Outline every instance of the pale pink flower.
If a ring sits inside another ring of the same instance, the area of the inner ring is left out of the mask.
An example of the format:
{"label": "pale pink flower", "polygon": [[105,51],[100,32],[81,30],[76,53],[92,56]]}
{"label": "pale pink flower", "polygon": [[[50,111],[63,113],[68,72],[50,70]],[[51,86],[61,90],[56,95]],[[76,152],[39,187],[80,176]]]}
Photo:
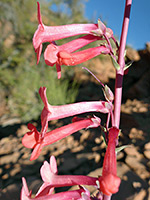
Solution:
{"label": "pale pink flower", "polygon": [[38,1],[37,3],[37,13],[39,25],[33,37],[33,44],[35,51],[37,54],[37,64],[38,64],[42,50],[42,43],[47,42],[52,42],[65,38],[82,34],[88,34],[95,35],[95,34],[100,37],[104,36],[103,35],[103,32],[109,38],[111,37],[113,33],[111,29],[107,28],[105,28],[105,26],[102,22],[98,24],[73,24],[57,26],[47,26],[43,24],[40,11],[40,5]]}
{"label": "pale pink flower", "polygon": [[[57,193],[56,194],[52,194],[52,191],[50,189],[52,187],[48,186],[50,187],[47,186],[41,190],[41,187],[40,189],[40,193],[38,190],[38,192],[33,199],[31,196],[32,195],[32,191],[29,192],[25,178],[22,178],[23,185],[22,188],[20,198],[20,200],[33,200],[31,199],[40,200],[68,200],[72,199],[77,200],[89,200],[86,198],[84,198],[84,196],[89,197],[86,195],[88,195],[87,191],[82,187],[79,188],[81,189],[69,191]],[[50,190],[49,192],[46,191]],[[90,198],[88,199],[90,200]]]}
{"label": "pale pink flower", "polygon": [[37,64],[39,61],[42,49],[42,43],[47,42],[52,42],[61,39],[66,38],[77,35],[82,34],[92,34],[91,32],[92,30],[96,30],[98,27],[98,25],[96,24],[75,24],[56,26],[47,26],[42,23],[42,20],[40,10],[40,5],[38,1],[37,3],[38,15],[37,13],[39,25],[33,37],[33,44],[35,51],[37,54]]}
{"label": "pale pink flower", "polygon": [[[90,176],[78,175],[58,175],[57,172],[57,165],[56,160],[54,156],[51,156],[50,159],[50,163],[49,163],[46,161],[45,160],[40,170],[40,172],[42,179],[44,183],[43,184],[49,185],[50,189],[52,187],[62,187],[66,186],[81,185],[90,185],[97,186],[96,182],[98,179],[99,178],[88,177]],[[89,194],[88,191],[87,194]]]}
{"label": "pale pink flower", "polygon": [[53,120],[59,119],[63,118],[80,114],[90,112],[94,112],[109,113],[112,109],[112,104],[111,102],[101,101],[97,101],[81,102],[77,103],[69,104],[58,106],[51,106],[48,102],[46,94],[46,87],[40,87],[39,92],[41,98],[44,104],[44,107],[41,114],[41,118],[42,128],[41,132],[43,132],[43,136],[47,129],[48,125],[48,121]]}

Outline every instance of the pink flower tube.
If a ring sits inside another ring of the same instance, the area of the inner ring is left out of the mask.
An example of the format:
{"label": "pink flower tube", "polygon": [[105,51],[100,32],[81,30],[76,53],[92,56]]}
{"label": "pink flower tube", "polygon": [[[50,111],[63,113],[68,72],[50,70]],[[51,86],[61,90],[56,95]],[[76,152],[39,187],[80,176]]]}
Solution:
{"label": "pink flower tube", "polygon": [[87,119],[80,118],[82,119],[76,118],[74,118],[73,123],[56,129],[45,133],[44,136],[36,130],[36,129],[32,124],[28,124],[28,128],[32,131],[26,133],[23,138],[22,140],[22,144],[26,147],[29,148],[34,149],[31,156],[30,160],[34,160],[38,158],[43,147],[51,144],[80,130],[86,128],[95,128],[99,126],[101,121],[98,117],[95,116]]}
{"label": "pink flower tube", "polygon": [[56,160],[54,156],[51,156],[50,159],[50,163],[49,163],[46,161],[45,160],[40,170],[40,172],[42,179],[44,183],[42,184],[45,185],[46,183],[46,186],[51,188],[52,187],[62,187],[66,186],[81,185],[86,185],[97,186],[96,182],[98,179],[99,178],[88,177],[90,176],[78,175],[57,175],[57,165]]}
{"label": "pink flower tube", "polygon": [[48,102],[46,94],[46,87],[40,87],[39,92],[39,93],[44,104],[44,107],[41,114],[41,118],[42,128],[41,132],[46,132],[48,125],[48,121],[52,120],[59,119],[63,118],[80,114],[90,112],[94,112],[109,113],[112,109],[112,104],[111,102],[101,101],[83,102],[70,104],[58,106],[51,106]]}
{"label": "pink flower tube", "polygon": [[22,178],[23,186],[21,191],[20,200],[33,200],[31,199],[40,200],[68,200],[72,199],[77,200],[83,200],[81,199],[85,200],[81,197],[84,195],[86,195],[88,197],[87,191],[82,187],[79,188],[81,189],[70,191],[62,192],[54,194],[53,195],[50,191],[50,193],[45,193],[44,190],[39,193],[39,190],[38,192],[35,197],[36,198],[31,198],[32,193],[31,191],[29,192],[25,178]]}
{"label": "pink flower tube", "polygon": [[95,47],[91,48],[81,51],[73,53],[71,53],[63,52],[63,51],[58,53],[59,60],[59,64],[62,65],[72,66],[76,65],[81,64],[81,63],[91,59],[101,54],[108,54],[110,53],[110,49],[108,47],[104,46],[97,46],[99,47]]}
{"label": "pink flower tube", "polygon": [[62,52],[67,55],[75,51],[88,44],[100,39],[102,38],[91,35],[88,35],[81,37],[77,39],[71,41],[60,46],[57,46],[57,45],[53,43],[49,44],[45,50],[44,55],[45,63],[50,66],[54,66],[52,65],[56,64],[56,67],[58,75],[58,80],[61,76],[61,67],[59,61],[60,60],[59,53]]}
{"label": "pink flower tube", "polygon": [[117,127],[113,127],[109,129],[109,133],[108,138],[109,139],[107,148],[104,159],[103,166],[102,176],[99,179],[100,185],[100,189],[105,195],[110,196],[115,193],[118,192],[121,180],[120,179],[117,175],[116,158],[115,148],[116,146],[116,140],[118,136],[119,132],[119,129],[115,128]]}

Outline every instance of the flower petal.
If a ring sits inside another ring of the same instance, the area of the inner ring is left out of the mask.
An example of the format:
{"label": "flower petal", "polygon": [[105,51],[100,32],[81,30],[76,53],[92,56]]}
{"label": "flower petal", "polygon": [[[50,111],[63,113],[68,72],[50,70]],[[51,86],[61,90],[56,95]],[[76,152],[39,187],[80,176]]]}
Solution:
{"label": "flower petal", "polygon": [[31,148],[35,148],[34,147],[40,139],[40,134],[32,124],[30,124],[27,126],[31,128],[32,127],[33,127],[33,131],[29,132],[26,133],[22,139],[22,143],[25,147],[33,149]]}
{"label": "flower petal", "polygon": [[30,200],[31,198],[31,192],[29,192],[28,187],[26,181],[24,177],[22,177],[23,186],[22,186],[20,198],[22,200]]}

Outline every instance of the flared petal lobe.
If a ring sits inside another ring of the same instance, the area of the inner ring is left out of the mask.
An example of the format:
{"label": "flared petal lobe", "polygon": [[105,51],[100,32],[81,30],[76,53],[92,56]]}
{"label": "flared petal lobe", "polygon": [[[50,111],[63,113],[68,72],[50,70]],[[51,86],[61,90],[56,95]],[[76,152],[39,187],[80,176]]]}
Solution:
{"label": "flared petal lobe", "polygon": [[27,148],[31,148],[31,149],[35,147],[35,145],[39,142],[41,137],[40,138],[40,134],[37,130],[35,126],[29,123],[28,125],[28,129],[32,131],[26,133],[22,139],[22,144]]}
{"label": "flared petal lobe", "polygon": [[50,66],[52,66],[56,63],[58,63],[59,58],[58,54],[60,51],[62,55],[63,53],[63,57],[70,58],[72,57],[69,54],[87,45],[88,44],[100,39],[102,38],[91,35],[87,35],[82,37],[81,37],[77,39],[71,41],[60,46],[56,46],[58,45],[52,43],[47,46],[45,50],[44,55],[45,63]]}
{"label": "flared petal lobe", "polygon": [[26,147],[29,148],[33,148],[33,152],[32,152],[30,160],[34,160],[38,158],[43,147],[49,145],[66,137],[82,129],[87,128],[95,128],[99,126],[100,126],[101,119],[95,116],[87,119],[85,119],[83,118],[79,120],[74,120],[76,121],[72,123],[62,127],[56,129],[45,133],[44,136],[36,130],[35,126],[34,129],[34,131],[28,132],[25,134],[22,140],[22,144]]}

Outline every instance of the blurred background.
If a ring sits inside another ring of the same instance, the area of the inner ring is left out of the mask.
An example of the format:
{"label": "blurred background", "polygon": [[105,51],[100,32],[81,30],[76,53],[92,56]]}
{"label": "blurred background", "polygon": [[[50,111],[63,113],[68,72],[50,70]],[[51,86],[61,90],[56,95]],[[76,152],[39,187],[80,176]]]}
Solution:
{"label": "blurred background", "polygon": [[[42,182],[40,178],[39,170],[44,160],[49,160],[49,155],[55,155],[58,163],[59,174],[82,174],[96,176],[101,174],[103,160],[105,148],[100,129],[94,130],[83,130],[56,143],[45,148],[42,152],[41,156],[35,161],[29,161],[31,150],[23,147],[20,140],[27,131],[27,122],[32,122],[40,131],[40,116],[43,105],[38,93],[40,86],[47,86],[47,94],[50,105],[60,105],[74,102],[104,99],[101,88],[97,81],[88,73],[80,68],[84,66],[88,67],[104,84],[108,84],[114,91],[115,73],[111,60],[108,56],[99,56],[78,66],[70,67],[62,66],[62,78],[58,81],[55,67],[46,66],[42,54],[38,67],[36,64],[36,56],[32,44],[32,37],[38,25],[37,18],[37,8],[36,1],[32,0],[1,0],[0,5],[0,112],[0,189],[0,199],[18,200],[21,186],[21,177],[24,176],[27,180],[30,188],[34,194]],[[149,169],[150,165],[150,111],[149,107],[150,97],[150,40],[149,35],[150,29],[149,10],[150,2],[145,0],[143,4],[139,1],[133,1],[127,44],[126,62],[135,61],[128,73],[124,78],[124,83],[121,123],[122,134],[120,138],[120,144],[129,144],[132,146],[124,150],[118,155],[118,175],[122,178],[122,182],[119,193],[114,196],[114,199],[131,200],[146,200],[150,199],[150,183],[149,179],[150,175]],[[115,0],[117,1],[75,0],[40,0],[43,24],[51,26],[76,23],[97,23],[98,17],[104,22],[113,30],[116,37],[119,41],[120,35],[125,1]],[[51,129],[67,124],[71,122],[71,118],[52,122],[49,123]],[[102,123],[105,124],[105,115],[94,113],[102,118]],[[58,44],[63,44],[71,39],[65,39],[58,42]],[[91,192],[95,192],[91,188]]]}

